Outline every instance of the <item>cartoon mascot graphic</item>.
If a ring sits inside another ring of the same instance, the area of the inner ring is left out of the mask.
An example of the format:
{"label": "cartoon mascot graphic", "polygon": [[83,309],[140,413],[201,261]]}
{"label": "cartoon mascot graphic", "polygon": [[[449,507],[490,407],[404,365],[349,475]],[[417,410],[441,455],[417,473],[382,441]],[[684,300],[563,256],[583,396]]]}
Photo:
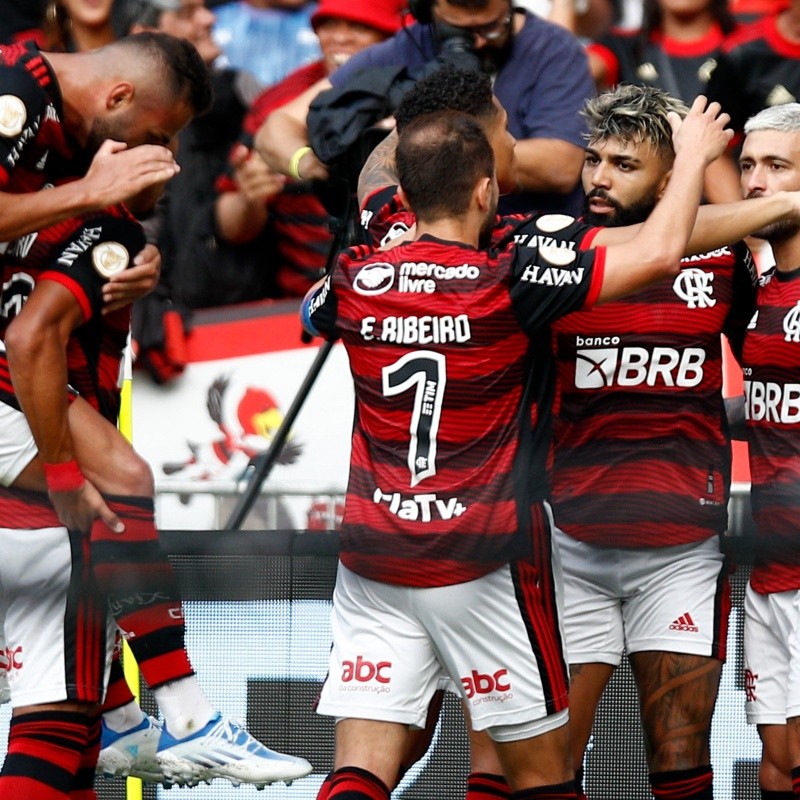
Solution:
{"label": "cartoon mascot graphic", "polygon": [[[283,419],[283,415],[271,394],[263,389],[251,386],[246,388],[236,407],[235,421],[225,418],[225,401],[230,382],[230,375],[221,375],[214,380],[208,390],[206,405],[210,417],[217,426],[222,436],[207,443],[187,443],[191,456],[185,461],[164,463],[161,468],[166,475],[187,480],[240,480],[252,459],[267,450]],[[277,464],[287,465],[295,463],[302,452],[302,445],[288,439],[277,458]]]}

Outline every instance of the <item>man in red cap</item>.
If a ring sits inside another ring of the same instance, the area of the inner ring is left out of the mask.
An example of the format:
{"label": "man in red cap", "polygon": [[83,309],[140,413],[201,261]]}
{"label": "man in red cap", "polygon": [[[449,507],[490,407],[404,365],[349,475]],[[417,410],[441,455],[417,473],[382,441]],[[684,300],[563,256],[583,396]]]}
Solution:
{"label": "man in red cap", "polygon": [[217,232],[227,241],[236,244],[251,242],[268,226],[277,252],[274,261],[278,291],[281,296],[302,296],[321,275],[330,243],[327,213],[306,182],[289,180],[272,171],[251,147],[255,133],[273,111],[296,97],[344,63],[354,54],[400,30],[402,2],[395,0],[321,0],[311,20],[319,39],[322,56],[320,60],[295,71],[257,97],[244,121],[242,139],[231,151],[231,170],[218,181],[217,188],[220,193],[216,205]]}

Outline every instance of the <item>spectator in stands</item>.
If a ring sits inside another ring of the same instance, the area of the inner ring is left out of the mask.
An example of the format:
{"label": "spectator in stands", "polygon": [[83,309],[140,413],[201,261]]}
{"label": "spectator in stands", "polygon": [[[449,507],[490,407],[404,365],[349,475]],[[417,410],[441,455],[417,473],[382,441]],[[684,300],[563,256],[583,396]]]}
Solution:
{"label": "spectator in stands", "polygon": [[[797,225],[772,225],[753,234],[770,242],[776,265],[761,278],[757,298],[757,312],[747,330],[744,346],[745,406],[752,486],[751,495],[756,531],[755,561],[745,596],[745,667],[744,684],[748,723],[757,725],[763,747],[759,772],[760,796],[765,800],[789,800],[800,797],[800,492],[800,428],[796,407],[800,354],[797,311],[800,300],[800,232]],[[772,195],[779,191],[800,189],[800,104],[791,103],[764,110],[744,123],[745,138],[740,158],[742,190],[748,199]]]}
{"label": "spectator in stands", "polygon": [[619,15],[619,2],[614,0],[568,0],[518,0],[515,5],[563,26],[568,30],[583,38],[598,38],[607,32]]}
{"label": "spectator in stands", "polygon": [[172,354],[186,351],[180,346],[183,333],[178,312],[182,310],[259,299],[273,294],[271,279],[264,269],[264,241],[257,240],[246,246],[233,247],[217,240],[214,222],[214,181],[224,169],[230,148],[239,135],[244,114],[258,91],[258,84],[249,73],[216,66],[219,49],[211,34],[215,17],[203,0],[123,0],[116,20],[122,33],[144,30],[157,30],[187,39],[194,45],[211,71],[214,100],[209,112],[191,122],[179,137],[177,160],[181,167],[180,179],[171,183],[153,218],[145,222],[149,240],[157,242],[163,258],[162,283],[156,291],[136,306],[134,317],[134,337],[140,345],[139,364],[148,368],[155,379],[162,383],[182,371],[185,362],[176,360]]}
{"label": "spectator in stands", "polygon": [[787,0],[732,0],[731,5],[731,10],[739,21],[743,23],[749,23],[757,20],[764,16],[778,13],[784,9],[787,4]]}
{"label": "spectator in stands", "polygon": [[494,92],[508,112],[510,132],[516,137],[520,193],[500,203],[505,210],[534,209],[580,212],[581,194],[578,181],[583,160],[583,125],[579,112],[584,101],[594,94],[585,53],[575,37],[561,27],[514,7],[508,0],[422,0],[414,5],[417,22],[383,43],[368,49],[293,101],[271,115],[256,137],[256,147],[271,167],[288,175],[295,173],[306,179],[326,178],[329,170],[308,147],[306,119],[310,103],[322,89],[345,85],[357,72],[366,68],[402,64],[414,72],[434,60],[441,49],[440,26],[460,29],[460,36],[470,38],[485,70],[495,76]]}
{"label": "spectator in stands", "polygon": [[111,11],[114,0],[100,0],[94,3],[87,0],[49,0],[45,12],[43,26],[48,49],[63,51],[87,51],[107,44],[117,39],[111,19]]}
{"label": "spectator in stands", "polygon": [[[720,53],[708,84],[708,97],[719,102],[731,118],[731,125],[737,134],[733,145],[740,144],[745,121],[765,108],[800,100],[800,0],[792,0],[787,6],[744,27],[728,40]],[[740,197],[739,177],[733,152],[711,167],[709,186],[709,198],[715,201],[730,201]]]}
{"label": "spectator in stands", "polygon": [[219,238],[234,244],[250,243],[267,228],[273,249],[271,261],[264,255],[262,268],[275,274],[277,295],[301,297],[320,276],[331,242],[328,214],[307,182],[289,179],[272,171],[252,147],[253,136],[272,112],[327,76],[356,53],[384,39],[399,30],[401,21],[397,0],[322,0],[311,20],[320,42],[322,59],[299,69],[257,97],[244,120],[242,138],[231,152],[231,170],[217,182],[216,220]]}
{"label": "spectator in stands", "polygon": [[728,7],[728,0],[644,0],[643,23],[639,30],[614,30],[588,47],[590,66],[599,91],[624,83],[657,87],[690,104],[697,95],[704,93],[724,38],[735,30],[736,22]]}
{"label": "spectator in stands", "polygon": [[225,65],[252,72],[263,86],[271,86],[296,69],[317,60],[321,51],[310,20],[316,5],[306,0],[234,0],[217,6],[215,10],[217,18],[213,33],[223,52]]}

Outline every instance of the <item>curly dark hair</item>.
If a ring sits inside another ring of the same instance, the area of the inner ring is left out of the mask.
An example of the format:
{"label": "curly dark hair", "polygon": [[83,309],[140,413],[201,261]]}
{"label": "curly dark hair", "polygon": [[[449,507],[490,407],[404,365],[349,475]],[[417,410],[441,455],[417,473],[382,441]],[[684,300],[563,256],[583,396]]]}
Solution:
{"label": "curly dark hair", "polygon": [[403,97],[394,115],[399,134],[413,120],[423,115],[441,111],[458,111],[483,120],[491,118],[497,112],[490,78],[487,74],[445,66],[418,81],[414,85]]}

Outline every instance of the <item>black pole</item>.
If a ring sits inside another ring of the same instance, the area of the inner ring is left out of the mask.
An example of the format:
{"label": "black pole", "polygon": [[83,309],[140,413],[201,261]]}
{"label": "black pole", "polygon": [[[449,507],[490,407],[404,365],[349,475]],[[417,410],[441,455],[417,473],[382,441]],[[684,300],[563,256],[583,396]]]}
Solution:
{"label": "black pole", "polygon": [[[227,531],[238,530],[249,512],[264,482],[271,471],[285,443],[293,424],[333,346],[330,341],[326,341],[319,348],[314,361],[275,435],[267,452],[253,459],[255,467],[242,494],[238,498],[236,505],[224,528]],[[343,245],[354,237],[353,227],[356,223],[352,216],[354,197],[346,182],[339,180],[321,184],[316,188],[320,191],[327,185],[329,198],[339,192],[343,207],[340,217],[331,216],[331,225],[333,237],[327,256],[323,275],[329,275],[332,271]],[[311,336],[304,332],[301,338],[305,343],[311,341]]]}
{"label": "black pole", "polygon": [[285,443],[296,418],[333,347],[333,342],[325,341],[319,348],[314,360],[281,424],[275,434],[268,450],[254,459],[255,468],[249,478],[247,486],[238,499],[235,507],[223,530],[229,531],[238,530],[249,512]]}

